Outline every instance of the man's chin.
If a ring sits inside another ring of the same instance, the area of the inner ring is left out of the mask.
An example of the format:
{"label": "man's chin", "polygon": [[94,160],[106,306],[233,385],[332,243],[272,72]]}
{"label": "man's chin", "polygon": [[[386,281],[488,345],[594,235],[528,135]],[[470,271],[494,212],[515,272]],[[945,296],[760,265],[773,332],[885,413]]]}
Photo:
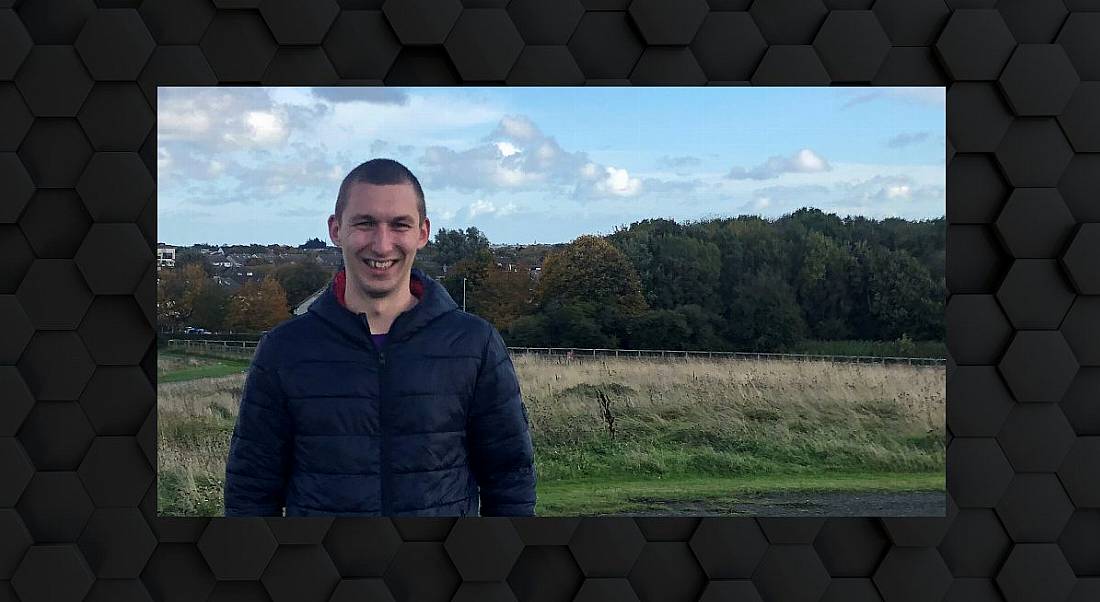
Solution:
{"label": "man's chin", "polygon": [[398,287],[400,279],[395,277],[380,279],[376,277],[361,276],[357,279],[360,290],[367,296],[373,298],[381,298],[386,297],[394,293]]}

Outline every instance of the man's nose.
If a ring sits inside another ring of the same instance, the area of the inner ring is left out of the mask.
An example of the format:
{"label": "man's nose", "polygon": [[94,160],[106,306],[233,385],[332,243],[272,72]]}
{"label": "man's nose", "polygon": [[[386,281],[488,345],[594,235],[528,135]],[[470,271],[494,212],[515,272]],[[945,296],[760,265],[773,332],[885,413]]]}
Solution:
{"label": "man's nose", "polygon": [[381,225],[374,229],[371,241],[372,247],[376,253],[384,255],[389,252],[392,247],[393,241],[393,233],[386,227]]}

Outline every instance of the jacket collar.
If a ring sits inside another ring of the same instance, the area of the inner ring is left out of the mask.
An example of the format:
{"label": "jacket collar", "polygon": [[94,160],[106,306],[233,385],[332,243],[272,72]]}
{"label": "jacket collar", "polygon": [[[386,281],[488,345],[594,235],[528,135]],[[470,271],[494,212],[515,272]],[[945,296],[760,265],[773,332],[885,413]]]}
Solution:
{"label": "jacket collar", "polygon": [[[410,290],[420,300],[415,306],[397,317],[389,333],[388,340],[397,340],[407,337],[426,326],[435,319],[458,308],[444,287],[415,268],[411,271]],[[340,270],[334,278],[332,283],[318,299],[309,308],[309,312],[347,333],[362,337],[367,335],[368,331],[361,315],[357,314],[346,308],[343,300],[346,283],[346,273]]]}

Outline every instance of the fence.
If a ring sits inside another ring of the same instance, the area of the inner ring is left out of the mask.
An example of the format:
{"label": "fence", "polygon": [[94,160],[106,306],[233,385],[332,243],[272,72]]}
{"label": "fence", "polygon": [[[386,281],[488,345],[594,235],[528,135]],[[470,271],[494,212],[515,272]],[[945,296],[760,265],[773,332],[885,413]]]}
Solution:
{"label": "fence", "polygon": [[[920,366],[943,366],[947,360],[939,358],[883,357],[838,355],[695,351],[561,348],[508,347],[511,355],[535,355],[552,356],[568,359],[603,358],[608,357],[664,359],[670,360],[681,359],[772,360],[800,362],[821,362],[875,364],[900,364]],[[167,342],[170,349],[192,353],[215,354],[230,354],[238,356],[252,356],[258,341],[190,340],[171,339]]]}
{"label": "fence", "polygon": [[167,348],[173,351],[180,351],[186,353],[207,355],[221,357],[228,357],[236,359],[249,359],[254,354],[258,341],[197,340],[193,339],[168,339]]}
{"label": "fence", "polygon": [[509,347],[510,352],[514,355],[530,354],[537,355],[562,356],[573,359],[612,357],[633,358],[683,359],[696,358],[738,360],[774,360],[804,362],[816,362],[884,364],[927,365],[945,365],[946,360],[941,358],[884,357],[872,356],[825,355],[817,354],[794,354],[751,352],[680,351],[672,350],[633,350],[611,349],[555,348]]}

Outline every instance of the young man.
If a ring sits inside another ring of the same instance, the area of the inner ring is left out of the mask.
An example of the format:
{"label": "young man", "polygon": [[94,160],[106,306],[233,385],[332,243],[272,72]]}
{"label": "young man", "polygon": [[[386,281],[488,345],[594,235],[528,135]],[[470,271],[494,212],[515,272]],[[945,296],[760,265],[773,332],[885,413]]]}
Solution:
{"label": "young man", "polygon": [[226,516],[282,516],[336,515],[431,516],[532,516],[535,502],[535,471],[527,418],[513,366],[499,333],[487,321],[459,310],[444,288],[412,267],[417,251],[427,245],[430,229],[421,185],[411,171],[393,160],[375,159],[356,167],[342,182],[334,213],[328,223],[331,240],[342,249],[345,268],[308,312],[276,327],[261,339],[248,375],[227,461],[225,495]]}

